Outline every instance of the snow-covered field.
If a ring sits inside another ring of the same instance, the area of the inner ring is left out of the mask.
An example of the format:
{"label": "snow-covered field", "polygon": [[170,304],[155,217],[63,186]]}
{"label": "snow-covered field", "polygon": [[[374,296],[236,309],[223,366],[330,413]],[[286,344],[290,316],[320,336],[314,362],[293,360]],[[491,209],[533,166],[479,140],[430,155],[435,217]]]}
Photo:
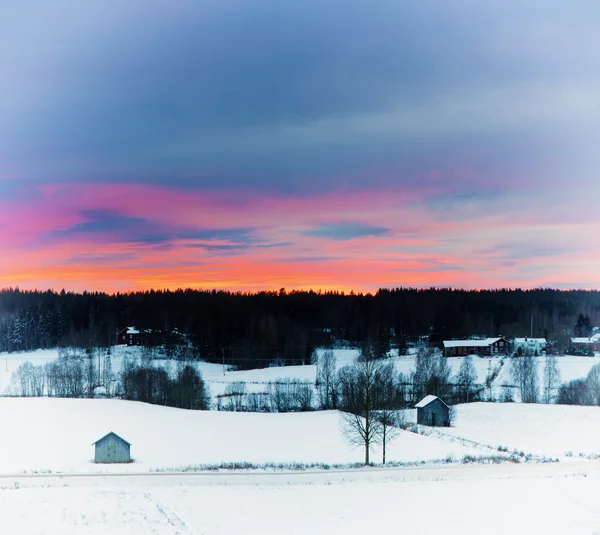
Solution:
{"label": "snow-covered field", "polygon": [[600,490],[600,466],[589,462],[582,466],[554,464],[524,465],[458,466],[344,473],[271,474],[196,476],[145,476],[27,479],[0,479],[0,513],[2,533],[25,535],[130,535],[134,534],[279,535],[389,533],[479,535],[591,535],[600,531],[600,509],[596,500]]}
{"label": "snow-covered field", "polygon": [[[209,387],[213,400],[224,393],[228,384],[238,381],[244,381],[248,392],[263,392],[268,382],[289,379],[315,383],[317,370],[315,365],[278,367],[241,371],[231,371],[219,364],[198,362],[194,364],[201,373]],[[24,362],[29,361],[38,367],[58,358],[58,350],[41,350],[27,353],[0,353],[0,393],[6,393],[10,385],[13,372]],[[510,373],[510,359],[473,357],[473,361],[477,374],[478,383],[484,383],[490,369],[499,368],[499,373],[492,386],[492,396],[496,399],[501,398],[503,386],[512,384]],[[585,377],[593,366],[600,363],[600,357],[557,356],[561,382]],[[112,351],[112,368],[115,374],[119,373],[126,358],[140,363],[142,354],[140,347],[115,346]],[[414,370],[414,355],[390,357],[397,370],[407,376]],[[338,368],[352,363],[360,351],[353,349],[335,349],[335,354]],[[459,356],[448,359],[452,374],[457,373],[464,358]],[[176,363],[171,360],[156,359],[151,361],[153,365],[175,369]],[[537,362],[540,379],[542,376],[546,357],[532,357]],[[317,350],[319,354],[324,350]]]}
{"label": "snow-covered field", "polygon": [[[0,398],[0,417],[2,433],[0,444],[0,474],[31,473],[88,473],[112,471],[139,472],[164,469],[176,470],[199,465],[245,462],[256,464],[271,463],[313,463],[342,464],[362,462],[364,454],[361,449],[351,447],[343,436],[340,415],[337,411],[277,414],[192,411],[117,400],[38,398]],[[408,432],[403,432],[388,446],[387,457],[389,461],[412,462],[444,459],[450,455],[459,461],[465,455],[487,455],[470,447]],[[136,462],[126,465],[98,465],[91,463],[94,453],[93,442],[113,431],[132,444],[131,454]],[[381,454],[378,446],[372,449],[373,461],[380,462]]]}
{"label": "snow-covered field", "polygon": [[500,447],[567,461],[581,457],[600,458],[600,407],[591,407],[556,405],[510,403],[499,404],[489,403],[472,403],[457,406],[455,425],[451,428],[437,429],[433,431],[433,436],[458,437],[495,448]]}
{"label": "snow-covered field", "polygon": [[[458,406],[454,428],[426,429],[427,436],[404,431],[388,447],[388,460],[404,462],[500,454],[498,448],[560,459],[559,463],[482,465],[437,464],[415,467],[293,472],[267,471],[258,472],[176,473],[191,467],[239,462],[260,463],[315,463],[338,464],[361,462],[363,451],[349,446],[341,432],[340,415],[334,411],[306,413],[266,414],[190,411],[117,400],[0,397],[0,531],[22,535],[118,534],[294,534],[370,533],[527,534],[578,535],[600,533],[600,507],[596,504],[600,483],[600,427],[600,407],[478,403]],[[314,365],[230,373],[216,365],[201,363],[200,367],[211,388],[218,391],[229,381],[243,380],[258,387],[266,382],[292,376],[314,381]],[[126,465],[97,465],[92,463],[94,441],[112,430],[131,442],[134,462]],[[597,358],[565,357],[560,361],[563,379],[585,376]],[[56,358],[56,352],[38,352],[27,355],[9,355],[3,384],[19,363],[31,360],[36,364]],[[411,357],[395,357],[399,371],[412,366]],[[487,374],[487,359],[475,359],[479,373]],[[348,351],[337,360],[350,361],[353,355]],[[373,448],[373,460],[380,460],[380,448]],[[451,359],[457,370],[461,359]]]}

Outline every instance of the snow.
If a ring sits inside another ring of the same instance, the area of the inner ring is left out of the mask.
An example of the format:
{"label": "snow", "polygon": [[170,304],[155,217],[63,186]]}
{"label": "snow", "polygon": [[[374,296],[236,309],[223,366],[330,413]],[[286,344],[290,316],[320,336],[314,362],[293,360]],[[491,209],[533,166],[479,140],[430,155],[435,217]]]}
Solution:
{"label": "snow", "polygon": [[13,372],[22,364],[28,361],[37,366],[43,366],[45,363],[55,361],[58,357],[58,349],[52,349],[50,350],[40,350],[29,352],[18,352],[12,353],[0,352],[0,393],[4,393],[10,385]]}
{"label": "snow", "polygon": [[[296,534],[435,533],[470,535],[529,534],[581,535],[599,532],[600,510],[597,505],[600,483],[600,429],[600,407],[478,403],[457,406],[455,424],[452,428],[423,428],[428,436],[404,431],[388,445],[387,460],[405,462],[452,458],[459,461],[466,455],[499,455],[506,450],[560,459],[559,463],[484,465],[440,464],[409,468],[290,472],[237,472],[182,474],[176,470],[221,463],[354,463],[363,460],[363,450],[349,446],[342,433],[339,412],[264,414],[192,411],[107,399],[0,398],[0,513],[2,532],[22,535],[123,534]],[[290,377],[307,381],[315,380],[315,365],[232,372],[217,364],[197,363],[214,395],[233,381],[246,380],[249,389],[263,389],[266,382]],[[92,443],[112,430],[131,443],[135,462],[125,465],[93,465]],[[0,386],[9,386],[11,373],[27,359],[38,365],[58,358],[57,350],[0,355]],[[586,376],[598,357],[557,357],[563,381]],[[510,359],[473,357],[480,383],[491,365],[500,368],[494,391],[510,380]],[[139,348],[118,347],[113,351],[113,367],[117,373],[126,358],[140,358]],[[397,370],[407,374],[414,369],[414,356],[392,357]],[[357,350],[336,351],[338,368],[351,362]],[[452,358],[447,361],[455,374],[464,358]],[[541,375],[546,357],[535,357]],[[380,447],[373,448],[372,459],[380,461]],[[174,366],[159,359],[154,365]]]}
{"label": "snow", "polygon": [[476,340],[477,339],[465,340],[454,340],[444,341],[443,343],[445,348],[460,347],[487,347],[502,339],[497,337],[495,338],[491,338]]}
{"label": "snow", "polygon": [[[257,464],[270,463],[312,463],[342,464],[362,462],[364,455],[363,450],[349,445],[343,434],[340,412],[335,411],[277,414],[192,411],[119,400],[42,398],[0,398],[2,437],[0,461],[0,474],[31,473],[48,473],[143,472],[162,469],[176,470],[192,466],[242,462]],[[486,455],[477,449],[404,431],[386,447],[388,461],[410,462],[442,460],[450,456],[460,461],[464,455]],[[126,465],[97,465],[92,463],[94,452],[91,444],[112,431],[131,443],[131,454],[136,462]],[[373,460],[380,461],[381,451],[379,446],[372,449]]]}
{"label": "snow", "polygon": [[456,414],[453,428],[437,428],[434,435],[465,439],[494,448],[502,447],[536,455],[559,459],[563,462],[582,457],[600,457],[600,407],[507,403],[500,404],[488,403],[470,403],[456,406]]}
{"label": "snow", "polygon": [[243,535],[276,535],[394,533],[466,535],[527,535],[539,533],[555,535],[587,535],[598,532],[600,520],[597,498],[600,488],[600,469],[596,463],[575,467],[565,470],[561,465],[510,466],[460,466],[347,473],[322,473],[263,475],[165,476],[21,479],[0,481],[0,514],[3,532],[24,535],[70,535],[88,533],[96,535],[170,534]]}
{"label": "snow", "polygon": [[591,337],[575,337],[570,339],[572,344],[591,344],[595,342]]}
{"label": "snow", "polygon": [[[314,384],[316,380],[317,367],[312,364],[237,371],[232,371],[222,364],[198,362],[194,365],[200,371],[209,387],[214,402],[217,396],[224,394],[228,384],[238,381],[246,382],[246,392],[264,392],[268,382],[292,379]],[[12,374],[23,362],[30,361],[35,365],[43,365],[58,358],[58,349],[18,353],[0,353],[0,393],[6,393],[11,381]],[[501,396],[503,385],[513,385],[510,370],[511,357],[471,356],[476,371],[478,384],[483,384],[489,371],[498,368],[498,375],[492,386],[492,396],[497,399]],[[592,367],[600,362],[599,357],[557,356],[557,362],[560,373],[561,382],[586,377]],[[142,361],[143,348],[122,345],[113,347],[111,360],[113,372],[117,374],[121,371],[125,360]],[[391,356],[389,361],[394,363],[396,369],[407,377],[415,369],[415,355]],[[359,354],[358,349],[334,349],[338,369],[352,363]],[[163,359],[150,360],[151,365],[164,367],[174,371],[177,365],[176,361]],[[465,357],[449,357],[448,362],[453,375],[457,374]],[[541,381],[546,356],[532,357],[537,364],[539,375]],[[321,355],[324,349],[318,349],[317,354]]]}
{"label": "snow", "polygon": [[425,397],[419,402],[415,405],[415,408],[421,408],[426,406],[433,401],[437,399],[438,399],[438,397],[433,395],[428,395]]}

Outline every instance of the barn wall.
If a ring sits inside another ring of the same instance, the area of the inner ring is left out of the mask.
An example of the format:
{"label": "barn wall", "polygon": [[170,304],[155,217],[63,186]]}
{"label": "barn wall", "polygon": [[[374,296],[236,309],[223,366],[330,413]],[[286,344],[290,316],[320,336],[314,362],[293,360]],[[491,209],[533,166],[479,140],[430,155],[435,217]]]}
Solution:
{"label": "barn wall", "polygon": [[126,463],[130,462],[130,446],[125,442],[114,435],[109,435],[95,445],[95,457],[94,462],[99,463]]}
{"label": "barn wall", "polygon": [[422,425],[449,426],[449,410],[444,403],[442,403],[438,398],[424,407],[417,409],[417,423]]}

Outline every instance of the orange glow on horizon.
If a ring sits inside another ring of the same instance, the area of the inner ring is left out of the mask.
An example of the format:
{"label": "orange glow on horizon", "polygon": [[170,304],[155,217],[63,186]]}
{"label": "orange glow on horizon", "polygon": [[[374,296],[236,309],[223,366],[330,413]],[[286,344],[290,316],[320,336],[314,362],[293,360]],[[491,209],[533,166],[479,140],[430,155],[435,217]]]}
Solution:
{"label": "orange glow on horizon", "polygon": [[549,217],[531,221],[529,213],[517,218],[511,210],[511,199],[493,209],[483,203],[454,206],[443,210],[429,205],[420,191],[375,191],[308,197],[252,196],[249,192],[227,193],[219,192],[203,193],[125,184],[110,187],[82,184],[46,186],[26,204],[0,203],[0,287],[18,286],[23,289],[120,292],[186,288],[244,291],[279,290],[312,290],[372,293],[380,288],[423,287],[485,288],[554,286],[600,288],[600,252],[588,246],[598,227],[597,215],[583,222],[557,221]]}

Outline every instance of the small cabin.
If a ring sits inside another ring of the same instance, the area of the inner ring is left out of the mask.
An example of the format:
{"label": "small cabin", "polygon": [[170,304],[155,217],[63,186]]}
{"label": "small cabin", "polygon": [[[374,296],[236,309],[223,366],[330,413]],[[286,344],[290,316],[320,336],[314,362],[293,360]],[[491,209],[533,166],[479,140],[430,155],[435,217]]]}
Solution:
{"label": "small cabin", "polygon": [[131,444],[115,433],[111,432],[92,444],[95,448],[95,452],[94,463],[127,463],[131,462],[130,450]]}
{"label": "small cabin", "polygon": [[433,395],[428,395],[416,404],[417,414],[417,424],[431,426],[439,426],[450,427],[450,408],[441,399]]}

